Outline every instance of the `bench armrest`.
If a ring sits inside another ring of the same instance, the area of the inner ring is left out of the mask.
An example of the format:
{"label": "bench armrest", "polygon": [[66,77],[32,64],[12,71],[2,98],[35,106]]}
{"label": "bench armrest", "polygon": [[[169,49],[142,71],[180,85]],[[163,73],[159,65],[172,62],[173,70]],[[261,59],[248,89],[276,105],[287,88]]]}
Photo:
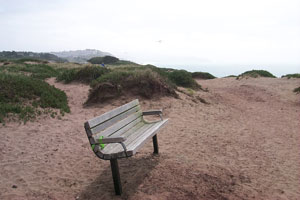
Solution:
{"label": "bench armrest", "polygon": [[146,115],[162,115],[162,110],[151,110],[147,111],[145,111],[141,114]]}
{"label": "bench armrest", "polygon": [[110,137],[106,138],[102,138],[101,141],[102,144],[117,143],[124,142],[126,139],[123,137]]}
{"label": "bench armrest", "polygon": [[162,114],[162,110],[151,110],[149,111],[145,111],[141,114],[144,116],[145,115],[158,115],[161,119],[162,121],[163,119]]}

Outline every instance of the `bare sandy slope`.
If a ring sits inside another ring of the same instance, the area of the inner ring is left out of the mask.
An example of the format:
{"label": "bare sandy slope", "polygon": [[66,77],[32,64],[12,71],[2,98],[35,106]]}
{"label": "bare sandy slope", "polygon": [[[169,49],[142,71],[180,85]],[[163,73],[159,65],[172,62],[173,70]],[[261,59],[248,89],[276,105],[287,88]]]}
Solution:
{"label": "bare sandy slope", "polygon": [[121,197],[115,196],[113,186],[109,162],[97,158],[91,150],[83,126],[86,120],[127,102],[132,99],[122,99],[108,104],[85,108],[81,105],[87,98],[89,87],[81,84],[66,84],[56,83],[52,78],[48,81],[67,93],[72,113],[66,115],[61,119],[54,119],[50,117],[44,117],[33,123],[29,121],[26,125],[15,123],[9,123],[0,129],[0,199],[159,199],[296,199],[300,199],[300,96],[295,95],[292,91],[296,86],[300,86],[300,81],[293,79],[272,79],[264,78],[236,80],[233,78],[199,81],[209,92],[196,92],[193,96],[200,96],[210,103],[209,105],[201,103],[196,98],[180,93],[180,99],[168,98],[163,98],[159,100],[141,100],[142,110],[163,108],[166,117],[170,118],[170,122],[158,135],[160,156],[152,156],[153,147],[150,140],[135,157],[119,160],[121,177],[124,193]]}

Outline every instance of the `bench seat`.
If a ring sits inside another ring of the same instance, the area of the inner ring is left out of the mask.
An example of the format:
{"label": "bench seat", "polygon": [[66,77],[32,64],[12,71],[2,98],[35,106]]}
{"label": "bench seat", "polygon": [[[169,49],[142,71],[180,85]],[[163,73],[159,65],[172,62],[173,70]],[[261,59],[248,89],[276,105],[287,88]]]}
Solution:
{"label": "bench seat", "polygon": [[122,158],[132,156],[142,147],[144,143],[151,139],[155,135],[157,131],[165,125],[168,120],[169,119],[166,119],[161,121],[153,123],[149,123],[142,121],[137,124],[122,135],[120,135],[125,137],[124,145],[125,145],[127,149],[126,154],[121,144],[115,143],[107,144],[103,150],[99,153],[102,157],[103,159],[107,160],[117,158]]}

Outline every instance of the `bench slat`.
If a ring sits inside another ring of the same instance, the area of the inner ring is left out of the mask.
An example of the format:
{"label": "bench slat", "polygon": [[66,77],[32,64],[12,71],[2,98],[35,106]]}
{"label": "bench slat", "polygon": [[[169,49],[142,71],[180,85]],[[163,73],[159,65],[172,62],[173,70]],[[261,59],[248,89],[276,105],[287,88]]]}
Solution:
{"label": "bench slat", "polygon": [[126,111],[140,104],[137,98],[136,100],[134,100],[113,110],[103,114],[90,120],[88,120],[89,127],[92,128],[98,125],[99,124],[104,122]]}
{"label": "bench slat", "polygon": [[116,123],[110,127],[99,133],[95,135],[94,136],[95,139],[99,139],[100,136],[106,137],[113,134],[114,133],[124,127],[132,122],[134,123],[134,122],[137,118],[141,118],[142,113],[143,112],[139,111],[133,114],[132,114],[126,118]]}
{"label": "bench slat", "polygon": [[[127,148],[127,155],[130,156],[134,155],[137,151],[139,149],[150,139],[155,135],[157,131],[165,125],[168,120],[167,118],[166,120],[156,123],[148,124],[144,124],[143,127],[129,135],[129,137],[124,142],[124,143]],[[103,155],[103,159],[110,159],[126,157],[126,155],[124,152],[124,150],[120,144],[112,144],[112,145],[109,149],[105,150],[106,149],[105,147],[102,151]]]}
{"label": "bench slat", "polygon": [[132,152],[132,155],[136,153],[136,151],[142,147],[145,143],[155,135],[157,131],[161,129],[167,123],[168,119],[166,119],[156,124],[146,131],[143,135],[138,138],[136,138],[134,142],[128,145],[127,150],[128,152]]}
{"label": "bench slat", "polygon": [[107,128],[111,126],[121,120],[136,112],[138,112],[140,110],[140,106],[135,106],[137,107],[134,107],[121,114],[118,115],[113,118],[109,119],[111,120],[105,121],[106,122],[99,124],[101,125],[95,126],[95,127],[91,129],[92,134],[94,134],[98,133]]}
{"label": "bench slat", "polygon": [[[121,135],[119,136],[126,138],[126,141],[125,139],[124,143],[126,147],[129,143],[130,141],[130,138],[134,137],[134,135],[140,134],[144,132],[148,128],[152,125],[146,124],[143,122],[141,122],[134,127],[128,131]],[[104,148],[102,151],[105,154],[111,154],[120,152],[124,150],[121,145],[117,144],[113,145],[111,145]]]}

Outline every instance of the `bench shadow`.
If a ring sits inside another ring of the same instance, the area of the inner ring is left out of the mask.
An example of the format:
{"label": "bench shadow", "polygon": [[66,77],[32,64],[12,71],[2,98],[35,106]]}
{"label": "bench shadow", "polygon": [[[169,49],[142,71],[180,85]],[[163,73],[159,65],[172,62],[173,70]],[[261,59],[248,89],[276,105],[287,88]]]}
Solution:
{"label": "bench shadow", "polygon": [[[116,196],[113,183],[112,174],[110,164],[103,170],[101,174],[99,174],[95,180],[89,185],[79,194],[78,199],[117,199],[121,198],[123,199],[127,199],[136,192],[139,186],[143,183],[144,179],[148,177],[151,171],[159,164],[160,155],[146,154],[142,156],[136,156],[122,159],[118,159],[119,168],[122,187],[123,192],[121,196]],[[109,161],[105,161],[109,163]]]}

